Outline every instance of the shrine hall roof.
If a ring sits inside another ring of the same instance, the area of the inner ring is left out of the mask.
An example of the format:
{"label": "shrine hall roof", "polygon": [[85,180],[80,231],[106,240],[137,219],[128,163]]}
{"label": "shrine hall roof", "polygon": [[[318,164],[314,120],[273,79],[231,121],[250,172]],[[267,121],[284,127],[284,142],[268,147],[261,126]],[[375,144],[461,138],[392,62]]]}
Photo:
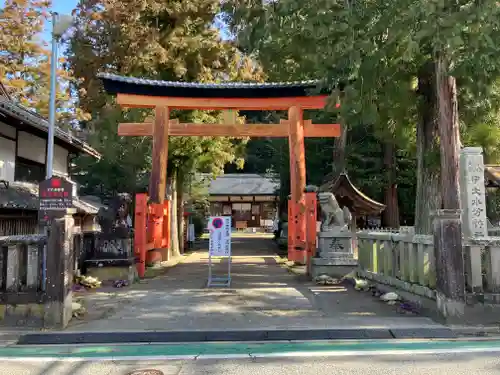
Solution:
{"label": "shrine hall roof", "polygon": [[201,83],[174,81],[168,81],[129,77],[106,73],[101,73],[97,75],[103,82],[105,90],[110,94],[116,94],[120,93],[127,94],[158,96],[204,98],[261,98],[284,97],[299,97],[322,94],[329,94],[321,87],[321,81],[315,80],[288,82],[270,82],[258,83],[236,82],[208,83]]}
{"label": "shrine hall roof", "polygon": [[209,195],[239,196],[252,195],[276,195],[280,185],[279,182],[271,178],[255,174],[236,173],[232,174],[225,174],[213,179],[209,182]]}
{"label": "shrine hall roof", "polygon": [[485,181],[486,187],[496,187],[496,188],[500,187],[500,165],[485,165]]}
{"label": "shrine hall roof", "polygon": [[335,181],[329,181],[321,186],[321,190],[332,192],[340,203],[342,202],[349,203],[347,206],[356,216],[375,215],[380,214],[386,207],[385,205],[370,198],[358,189],[351,181],[346,173],[341,173]]}

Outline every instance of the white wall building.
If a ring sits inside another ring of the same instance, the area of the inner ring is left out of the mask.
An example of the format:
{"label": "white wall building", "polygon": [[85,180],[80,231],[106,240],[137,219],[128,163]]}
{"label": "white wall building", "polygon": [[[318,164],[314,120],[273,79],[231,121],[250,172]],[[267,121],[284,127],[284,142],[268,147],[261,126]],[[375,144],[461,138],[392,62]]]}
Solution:
{"label": "white wall building", "polygon": [[[42,117],[17,103],[9,96],[4,87],[0,83],[0,235],[27,234],[32,232],[37,225],[38,211],[38,183],[45,179],[48,132],[48,122]],[[83,141],[56,127],[53,170],[54,175],[71,179],[70,163],[72,158],[83,153],[99,158],[99,153]],[[92,201],[87,202],[83,197],[75,199],[75,206],[83,217],[87,214],[95,215],[99,207]]]}

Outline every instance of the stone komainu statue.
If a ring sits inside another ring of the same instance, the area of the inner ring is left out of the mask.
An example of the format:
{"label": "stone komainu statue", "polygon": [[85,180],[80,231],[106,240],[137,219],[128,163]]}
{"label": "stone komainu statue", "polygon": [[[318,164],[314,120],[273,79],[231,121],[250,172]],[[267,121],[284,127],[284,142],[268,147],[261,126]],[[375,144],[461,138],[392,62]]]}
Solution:
{"label": "stone komainu statue", "polygon": [[321,227],[321,231],[340,230],[346,230],[351,220],[351,214],[347,208],[341,209],[333,193],[329,192],[318,192],[318,198],[320,205],[322,217]]}

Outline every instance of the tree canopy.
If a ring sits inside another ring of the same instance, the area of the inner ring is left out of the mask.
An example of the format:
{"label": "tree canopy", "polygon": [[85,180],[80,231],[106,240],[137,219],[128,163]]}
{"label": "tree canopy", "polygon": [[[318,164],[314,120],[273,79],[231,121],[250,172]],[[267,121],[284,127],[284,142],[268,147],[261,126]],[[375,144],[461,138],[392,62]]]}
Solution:
{"label": "tree canopy", "polygon": [[[99,187],[113,192],[117,188],[133,190],[144,186],[150,166],[150,140],[138,137],[124,138],[117,136],[117,123],[121,121],[141,121],[150,114],[145,110],[132,110],[124,111],[116,106],[111,98],[105,96],[100,82],[95,78],[97,73],[103,71],[154,79],[209,82],[224,80],[257,80],[261,73],[238,49],[221,39],[218,31],[212,24],[219,11],[219,1],[158,1],[152,0],[139,2],[130,0],[116,1],[107,0],[99,1],[81,1],[75,13],[77,20],[77,29],[72,39],[68,59],[76,77],[80,79],[78,89],[87,93],[80,100],[80,105],[93,116],[85,125],[94,138],[94,142],[104,155],[102,162],[94,165],[82,162],[84,168],[93,171],[88,173],[87,188]],[[186,174],[196,170],[219,173],[227,163],[242,163],[240,156],[244,142],[228,138],[176,137],[169,140],[169,175],[176,173]],[[186,111],[175,111],[172,116],[188,122],[217,122],[218,112]],[[114,178],[110,182],[105,178],[97,185],[91,179],[91,175]],[[115,173],[102,175],[106,171]]]}
{"label": "tree canopy", "polygon": [[[0,10],[0,23],[1,27],[0,40],[0,80],[8,90],[12,97],[21,104],[43,116],[48,117],[48,113],[50,89],[50,50],[46,41],[41,38],[41,33],[46,25],[48,19],[51,2],[47,0],[6,0],[4,6]],[[67,65],[66,58],[62,57],[58,60],[56,102],[56,118],[59,126],[63,128],[78,127],[78,122],[87,119],[89,115],[74,105],[73,97],[70,86],[75,83],[75,79]]]}
{"label": "tree canopy", "polygon": [[[373,1],[369,2],[313,0],[305,3],[297,0],[282,0],[274,2],[227,0],[224,4],[226,22],[240,48],[261,63],[266,74],[273,79],[291,79],[314,78],[325,79],[333,92],[331,102],[342,101],[338,114],[347,132],[344,143],[336,141],[334,164],[347,165],[356,182],[363,187],[367,181],[376,181],[374,197],[383,195],[388,207],[386,225],[399,225],[398,201],[407,202],[402,196],[412,196],[409,182],[416,181],[417,226],[424,232],[429,230],[429,215],[432,210],[441,206],[440,194],[439,160],[453,170],[443,181],[457,179],[458,166],[452,168],[451,161],[456,162],[458,149],[443,148],[451,138],[457,141],[459,120],[463,143],[480,144],[485,150],[487,160],[493,161],[497,156],[498,108],[497,89],[499,48],[494,42],[500,30],[499,6],[496,1],[490,0],[480,2],[466,1]],[[385,177],[379,171],[371,174],[350,147],[357,145],[360,133],[364,135],[360,152],[363,157],[372,157],[375,150],[379,149],[378,164],[384,165]],[[460,116],[440,116],[447,107],[452,108],[453,95],[445,98],[442,94],[451,81],[441,79],[441,75],[456,79]],[[458,183],[443,188],[447,199],[452,191],[458,191]],[[410,173],[405,169],[412,164],[417,167]],[[369,131],[374,135],[370,141],[366,135]],[[375,142],[382,146],[370,146],[367,142]],[[444,167],[441,177],[449,173]],[[331,106],[326,111],[335,112]],[[451,119],[449,124],[442,120]]]}

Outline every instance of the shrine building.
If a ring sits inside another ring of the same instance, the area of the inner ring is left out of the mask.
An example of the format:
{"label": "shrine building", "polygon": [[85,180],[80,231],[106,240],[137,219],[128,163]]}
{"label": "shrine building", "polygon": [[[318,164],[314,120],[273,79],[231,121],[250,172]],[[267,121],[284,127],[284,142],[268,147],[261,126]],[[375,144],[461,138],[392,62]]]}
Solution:
{"label": "shrine building", "polygon": [[268,230],[272,227],[278,207],[279,181],[272,178],[263,176],[256,174],[236,174],[226,174],[210,180],[208,189],[210,205],[210,215],[215,216],[231,216],[233,228],[243,230],[249,228],[255,228],[258,230]]}

